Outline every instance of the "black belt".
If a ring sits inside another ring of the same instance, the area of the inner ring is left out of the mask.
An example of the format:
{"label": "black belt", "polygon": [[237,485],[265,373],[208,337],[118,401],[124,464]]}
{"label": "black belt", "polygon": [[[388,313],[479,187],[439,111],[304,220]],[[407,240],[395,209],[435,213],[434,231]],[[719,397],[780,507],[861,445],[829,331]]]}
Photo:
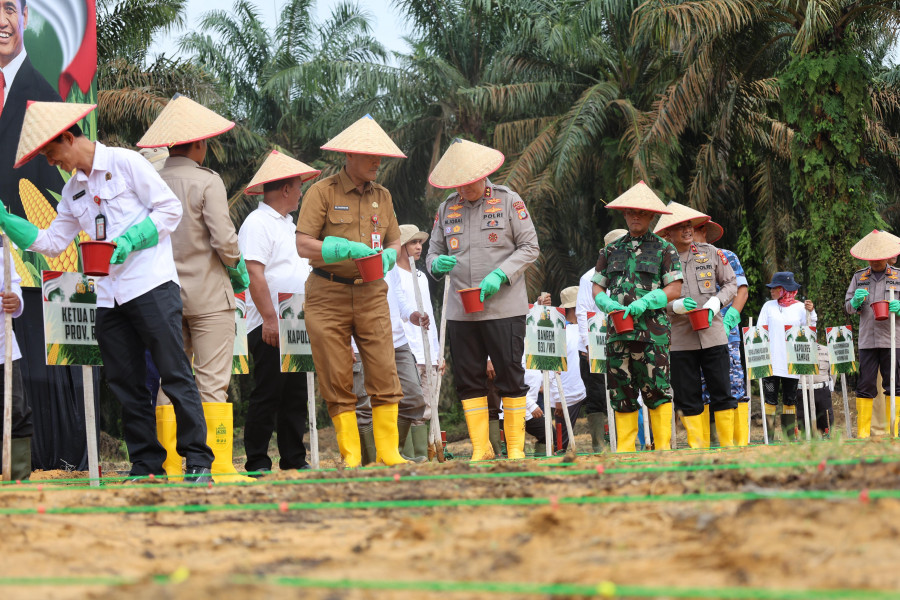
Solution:
{"label": "black belt", "polygon": [[322,269],[317,268],[313,268],[312,273],[327,280],[347,285],[358,285],[364,283],[361,278],[352,279],[338,276]]}

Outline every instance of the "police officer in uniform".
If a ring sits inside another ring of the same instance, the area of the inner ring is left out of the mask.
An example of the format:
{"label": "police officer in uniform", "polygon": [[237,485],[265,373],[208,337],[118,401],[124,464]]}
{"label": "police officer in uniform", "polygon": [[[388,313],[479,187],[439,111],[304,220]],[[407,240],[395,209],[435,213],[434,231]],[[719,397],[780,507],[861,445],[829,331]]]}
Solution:
{"label": "police officer in uniform", "polygon": [[380,252],[384,275],[395,265],[400,242],[400,233],[389,191],[375,182],[382,157],[406,157],[370,115],[366,115],[325,144],[321,149],[346,153],[345,166],[335,175],[318,181],[309,188],[301,206],[297,226],[297,248],[301,257],[309,259],[313,271],[306,284],[306,321],[320,389],[334,423],[339,448],[346,466],[358,467],[361,460],[360,440],[355,410],[357,399],[353,385],[353,355],[350,342],[351,335],[356,339],[365,374],[365,388],[371,398],[373,427],[377,457],[388,466],[405,463],[398,450],[398,406],[402,393],[394,359],[392,328],[385,279],[364,283],[353,260]]}
{"label": "police officer in uniform", "polygon": [[670,214],[669,210],[646,184],[641,181],[605,207],[609,209],[623,211],[629,232],[600,251],[593,277],[595,304],[607,314],[622,310],[634,319],[634,331],[621,333],[611,326],[607,338],[607,372],[612,404],[615,411],[617,452],[634,452],[638,428],[639,392],[649,409],[652,432],[657,449],[668,448],[671,438],[672,400],[669,372],[669,322],[665,311],[666,303],[681,296],[682,282],[681,264],[674,246],[650,231],[650,223],[656,214]]}
{"label": "police officer in uniform", "polygon": [[[244,291],[249,284],[249,276],[238,246],[238,237],[229,213],[227,192],[223,181],[217,173],[201,166],[207,153],[207,139],[233,129],[234,123],[184,96],[176,95],[165,107],[137,145],[141,148],[168,148],[168,157],[159,174],[183,204],[183,218],[172,235],[172,247],[180,282],[183,307],[182,330],[185,353],[191,360],[207,423],[207,441],[215,455],[212,472],[220,480],[253,480],[237,474],[233,464],[233,407],[227,400],[227,390],[230,382],[234,339],[235,294]],[[168,455],[163,467],[170,477],[181,475],[181,458],[175,450],[176,433],[174,408],[165,393],[159,395],[156,408],[157,434]]]}
{"label": "police officer in uniform", "polygon": [[[704,407],[702,392],[701,369],[710,395],[710,410],[715,413],[716,428],[721,446],[734,446],[734,421],[738,402],[731,392],[728,341],[720,312],[721,307],[730,303],[737,292],[736,277],[725,255],[709,244],[695,243],[693,228],[710,220],[708,216],[676,202],[670,202],[668,206],[672,213],[661,218],[655,230],[658,235],[665,236],[678,250],[684,277],[681,297],[668,304],[667,311],[672,323],[672,341],[670,349],[674,400],[688,434],[688,444],[694,448],[708,446],[708,441],[704,434]],[[707,311],[707,328],[695,331],[687,314],[699,307]]]}
{"label": "police officer in uniform", "polygon": [[[494,383],[502,399],[508,459],[524,459],[526,393],[522,358],[524,353],[525,319],[529,310],[524,277],[525,269],[540,253],[533,222],[520,196],[508,188],[491,182],[487,177],[502,165],[505,157],[499,151],[468,141],[454,139],[428,179],[434,187],[457,189],[440,206],[436,215],[426,262],[427,269],[436,277],[450,276],[451,291],[447,308],[447,334],[453,361],[453,374],[458,395],[462,401],[473,450],[472,460],[483,460],[495,457],[489,438],[488,381],[485,365],[489,357],[495,370]],[[458,291],[479,286],[484,311],[465,313]]]}
{"label": "police officer in uniform", "polygon": [[[859,350],[859,372],[856,401],[858,437],[869,438],[871,431],[873,400],[877,394],[876,385],[877,373],[881,373],[883,385],[889,385],[891,369],[897,369],[897,365],[890,365],[890,318],[877,322],[872,306],[873,302],[888,301],[891,312],[900,314],[900,269],[889,265],[888,260],[900,254],[900,241],[890,233],[875,230],[863,237],[850,251],[855,258],[867,261],[869,266],[855,273],[845,294],[845,308],[848,314],[860,313],[858,346]],[[886,390],[885,411],[890,425],[890,394],[896,395],[896,390]],[[900,319],[896,319],[897,339],[900,339]],[[894,290],[894,301],[890,301],[890,290]],[[900,401],[895,401],[895,409],[900,405]],[[895,381],[900,380],[899,373]]]}

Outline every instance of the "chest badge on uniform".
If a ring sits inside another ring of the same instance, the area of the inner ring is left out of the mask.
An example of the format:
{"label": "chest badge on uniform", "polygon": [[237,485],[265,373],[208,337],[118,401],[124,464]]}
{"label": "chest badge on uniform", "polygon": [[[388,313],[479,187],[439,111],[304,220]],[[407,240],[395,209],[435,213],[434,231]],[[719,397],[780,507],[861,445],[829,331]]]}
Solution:
{"label": "chest badge on uniform", "polygon": [[484,211],[485,214],[494,214],[502,212],[503,209],[500,207],[492,207],[494,208],[489,208]]}
{"label": "chest badge on uniform", "polygon": [[106,181],[110,181],[112,178],[112,174],[108,172],[107,172],[105,176]]}
{"label": "chest badge on uniform", "polygon": [[711,287],[711,282],[709,281],[705,281],[704,283],[704,287],[708,289],[709,288]]}
{"label": "chest badge on uniform", "polygon": [[377,209],[379,206],[378,202],[373,202],[372,204],[372,208]]}
{"label": "chest badge on uniform", "polygon": [[491,228],[495,228],[499,226],[499,221],[495,219],[494,219],[487,221],[486,226],[486,227]]}
{"label": "chest badge on uniform", "polygon": [[456,205],[449,206],[448,209],[450,211],[456,211],[461,209],[463,205],[459,204],[454,204]]}
{"label": "chest badge on uniform", "polygon": [[697,254],[694,258],[695,262],[699,264],[703,264],[708,263],[710,259],[707,255],[703,254]]}
{"label": "chest badge on uniform", "polygon": [[451,219],[460,218],[461,214],[457,212],[453,212],[446,215],[446,219]]}
{"label": "chest badge on uniform", "polygon": [[499,237],[497,233],[493,232],[491,232],[488,237],[490,243],[495,243],[498,241]]}
{"label": "chest badge on uniform", "polygon": [[459,242],[458,238],[453,237],[455,238],[450,238],[449,242],[449,246],[451,250],[457,250],[459,247]]}
{"label": "chest badge on uniform", "polygon": [[93,201],[94,199],[95,204],[100,205],[101,199],[99,196],[94,196]]}
{"label": "chest badge on uniform", "polygon": [[444,232],[445,230],[445,235],[450,235],[451,233],[451,228],[450,226],[446,226]]}
{"label": "chest badge on uniform", "polygon": [[492,198],[487,200],[487,204],[490,205],[495,205],[499,204],[503,201],[502,200],[498,198]]}
{"label": "chest badge on uniform", "polygon": [[462,231],[462,226],[460,225],[455,225],[454,227],[453,225],[452,232],[456,234],[463,232]]}

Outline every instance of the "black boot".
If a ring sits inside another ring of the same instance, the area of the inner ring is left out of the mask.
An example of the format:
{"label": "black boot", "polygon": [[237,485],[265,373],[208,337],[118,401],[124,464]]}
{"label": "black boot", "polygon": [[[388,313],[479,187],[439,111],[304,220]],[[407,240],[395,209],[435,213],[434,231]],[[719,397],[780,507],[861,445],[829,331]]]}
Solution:
{"label": "black boot", "polygon": [[205,485],[212,482],[211,469],[208,467],[189,466],[188,465],[185,470],[185,482],[200,485]]}
{"label": "black boot", "polygon": [[29,479],[32,470],[31,455],[31,437],[13,438],[11,441],[11,479],[14,481],[23,481]]}

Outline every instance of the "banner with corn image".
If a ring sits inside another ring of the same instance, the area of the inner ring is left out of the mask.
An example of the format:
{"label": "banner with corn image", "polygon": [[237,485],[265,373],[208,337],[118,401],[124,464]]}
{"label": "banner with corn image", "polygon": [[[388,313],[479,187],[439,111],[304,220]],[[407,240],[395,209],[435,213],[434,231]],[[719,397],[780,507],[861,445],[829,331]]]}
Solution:
{"label": "banner with corn image", "polygon": [[830,372],[833,375],[844,374],[852,374],[858,372],[858,363],[855,358],[852,330],[850,326],[826,327],[826,340],[829,356]]}
{"label": "banner with corn image", "polygon": [[563,371],[567,369],[566,344],[566,331],[565,318],[561,309],[540,305],[532,305],[526,320],[525,353],[527,369],[547,371]]}
{"label": "banner with corn image", "polygon": [[95,333],[95,322],[97,307],[97,300],[94,278],[80,273],[52,271],[43,271],[41,275],[44,324],[44,336],[46,352],[46,364],[59,366],[70,365],[103,365]]}
{"label": "banner with corn image", "polygon": [[306,329],[304,308],[305,294],[278,293],[279,338],[281,362],[281,372],[315,372],[311,347]]}
{"label": "banner with corn image", "polygon": [[788,373],[796,375],[818,375],[818,345],[816,339],[816,328],[807,326],[785,326],[785,338],[787,349]]}
{"label": "banner with corn image", "polygon": [[249,374],[249,351],[247,335],[246,308],[246,291],[235,294],[236,305],[235,314],[235,337],[233,351],[232,374]]}

